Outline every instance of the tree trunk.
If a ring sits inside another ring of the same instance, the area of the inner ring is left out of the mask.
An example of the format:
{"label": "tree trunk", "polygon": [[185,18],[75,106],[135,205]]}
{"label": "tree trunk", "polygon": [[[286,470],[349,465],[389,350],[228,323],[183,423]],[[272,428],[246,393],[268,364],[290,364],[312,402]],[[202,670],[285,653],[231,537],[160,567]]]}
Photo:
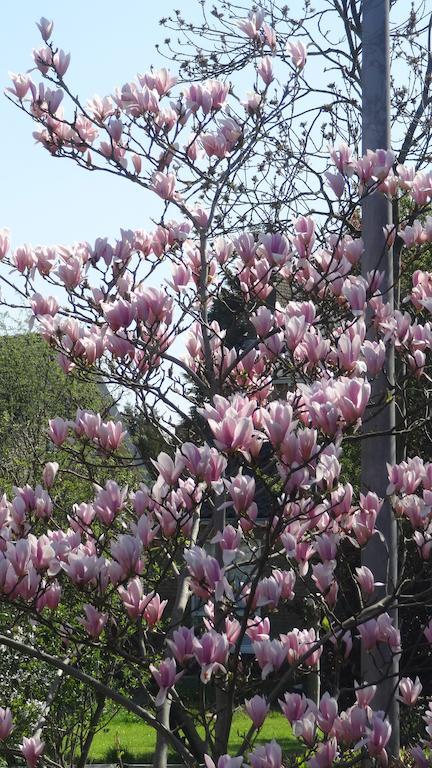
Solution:
{"label": "tree trunk", "polygon": [[81,753],[76,763],[76,768],[84,768],[88,761],[88,756],[96,731],[98,725],[104,709],[106,699],[103,696],[96,694],[97,706],[90,720],[89,729],[82,748]]}
{"label": "tree trunk", "polygon": [[[171,625],[172,629],[168,632],[167,637],[171,636],[173,631],[181,621],[184,615],[189,599],[190,593],[188,576],[186,568],[179,577],[176,596],[171,616]],[[182,728],[187,735],[193,753],[201,759],[203,759],[205,744],[200,738],[192,721],[186,717],[182,717],[180,707],[175,708],[176,719],[181,722]],[[166,768],[168,757],[168,743],[166,738],[158,732],[156,742],[156,747],[153,762],[153,768]],[[169,730],[170,726],[170,713],[172,704],[171,699],[167,698],[163,704],[157,711],[157,720]],[[192,532],[190,546],[196,543],[199,531],[200,520],[200,516],[196,515]]]}

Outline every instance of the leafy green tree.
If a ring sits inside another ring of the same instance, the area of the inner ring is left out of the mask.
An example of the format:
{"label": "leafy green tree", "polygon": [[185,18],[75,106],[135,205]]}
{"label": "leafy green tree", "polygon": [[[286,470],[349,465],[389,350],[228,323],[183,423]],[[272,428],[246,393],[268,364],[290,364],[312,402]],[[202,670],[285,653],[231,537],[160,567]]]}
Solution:
{"label": "leafy green tree", "polygon": [[[44,464],[53,458],[61,464],[53,501],[66,517],[71,512],[73,503],[91,493],[91,480],[103,483],[107,473],[106,458],[102,457],[100,468],[87,464],[88,476],[76,473],[73,449],[53,452],[47,435],[49,419],[55,415],[67,419],[74,419],[77,409],[97,411],[107,415],[112,405],[112,400],[100,390],[95,382],[85,379],[82,373],[75,372],[66,376],[56,360],[56,354],[38,334],[20,332],[0,337],[0,495],[11,492],[12,486],[34,485],[40,482]],[[104,716],[104,701],[80,683],[59,675],[41,662],[29,659],[17,661],[15,652],[4,650],[0,658],[0,682],[3,693],[20,714],[15,726],[18,731],[25,733],[43,726],[58,757],[67,754],[71,763],[81,766],[86,761],[94,734]],[[115,672],[101,657],[92,660],[92,666],[86,666],[88,673],[96,673],[108,681]],[[3,618],[14,632],[18,632],[22,618],[19,613],[8,606],[2,608]],[[64,658],[82,656],[79,648],[60,650],[54,647],[48,632],[45,639],[45,650],[59,652]],[[119,482],[128,483],[132,473],[126,469],[119,476]],[[17,760],[11,754],[9,761],[13,764]],[[77,609],[76,596],[70,595]]]}
{"label": "leafy green tree", "polygon": [[102,396],[96,384],[85,380],[80,374],[66,376],[56,361],[56,355],[39,335],[31,333],[20,333],[12,336],[0,335],[0,490],[9,491],[11,482],[17,485],[39,481],[43,463],[49,459],[49,442],[47,437],[48,421],[54,415],[67,419],[74,418],[77,408],[106,412],[110,406],[106,399]]}
{"label": "leafy green tree", "polygon": [[122,411],[122,418],[132,441],[135,446],[148,474],[153,477],[157,477],[157,473],[151,460],[156,458],[161,451],[172,453],[172,446],[168,434],[158,429],[155,423],[148,420],[145,413],[134,407],[128,403]]}

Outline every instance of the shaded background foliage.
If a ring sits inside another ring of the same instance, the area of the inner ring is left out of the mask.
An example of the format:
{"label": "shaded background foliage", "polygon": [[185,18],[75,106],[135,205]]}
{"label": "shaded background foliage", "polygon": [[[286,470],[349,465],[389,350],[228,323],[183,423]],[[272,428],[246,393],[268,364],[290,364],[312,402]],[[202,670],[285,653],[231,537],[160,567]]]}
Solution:
{"label": "shaded background foliage", "polygon": [[[38,334],[20,330],[10,335],[0,335],[0,499],[3,493],[10,494],[13,486],[34,485],[40,482],[43,466],[49,460],[58,460],[62,470],[56,482],[55,503],[66,519],[74,503],[92,494],[92,478],[76,472],[74,455],[66,450],[54,451],[47,436],[48,420],[56,416],[73,420],[78,409],[98,411],[107,416],[113,403],[99,388],[96,382],[86,378],[78,371],[66,375],[58,364],[55,353]],[[112,709],[104,711],[104,700],[78,681],[60,675],[43,663],[18,655],[7,648],[0,655],[0,684],[3,700],[13,704],[15,713],[15,734],[26,734],[43,724],[45,737],[49,740],[54,757],[60,765],[75,764],[79,767],[85,763],[95,733],[112,718]],[[79,653],[82,669],[109,683],[114,677],[119,690],[129,686],[127,671],[107,661],[102,654],[88,654],[78,648],[69,649],[66,637],[61,643],[47,629],[43,645],[47,652],[56,653],[66,659]],[[149,456],[155,457],[161,449],[161,441],[157,434],[132,407],[127,406],[124,420],[136,445],[150,467]],[[7,605],[2,607],[1,624],[16,633],[24,619],[20,611]],[[100,467],[90,469],[93,479],[102,484],[110,474],[109,460],[101,456]],[[70,613],[80,613],[87,597],[84,590],[80,599],[71,589]],[[116,472],[120,484],[132,481],[131,471],[126,467]],[[15,764],[17,756],[5,754],[8,764]],[[64,608],[60,607],[63,619],[67,619]]]}

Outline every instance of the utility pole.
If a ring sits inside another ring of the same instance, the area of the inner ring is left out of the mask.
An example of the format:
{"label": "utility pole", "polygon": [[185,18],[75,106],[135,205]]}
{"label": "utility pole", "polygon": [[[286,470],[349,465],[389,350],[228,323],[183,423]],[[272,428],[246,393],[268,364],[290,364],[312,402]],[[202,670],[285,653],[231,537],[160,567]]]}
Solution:
{"label": "utility pole", "polygon": [[[391,148],[390,128],[389,17],[389,0],[362,0],[362,130],[363,142],[362,151]],[[374,491],[381,497],[385,496],[388,481],[386,463],[395,463],[394,350],[389,348],[386,358],[385,369],[372,383],[370,406],[367,411],[365,430],[375,435],[362,441],[361,474],[363,492]],[[391,223],[391,205],[383,194],[376,192],[366,198],[362,207],[362,232],[365,248],[362,264],[362,274],[376,270],[383,271],[385,276],[381,288],[384,300],[393,308],[393,265],[391,249],[386,248],[383,226]],[[394,758],[399,754],[399,715],[397,698],[398,661],[387,645],[381,644],[375,651],[363,654],[362,662],[364,678],[369,683],[377,682],[377,691],[373,701],[374,710],[384,710],[392,728],[392,734],[387,749]],[[377,580],[385,585],[375,591],[376,600],[392,593],[397,581],[398,562],[397,551],[397,525],[389,503],[385,501],[377,520],[378,533],[369,541],[364,551],[363,564],[370,568]],[[397,610],[390,610],[393,621],[397,626]]]}

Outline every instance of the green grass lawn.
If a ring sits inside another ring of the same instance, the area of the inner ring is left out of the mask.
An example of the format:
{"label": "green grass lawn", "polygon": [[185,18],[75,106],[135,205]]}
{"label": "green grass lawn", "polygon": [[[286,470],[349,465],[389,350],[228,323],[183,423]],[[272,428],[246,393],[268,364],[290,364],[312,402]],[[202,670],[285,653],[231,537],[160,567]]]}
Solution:
{"label": "green grass lawn", "polygon": [[[111,762],[116,760],[119,747],[122,753],[122,757],[125,762],[150,762],[153,756],[155,741],[155,732],[130,713],[120,712],[112,719],[108,726],[96,734],[89,757],[94,762]],[[258,738],[257,743],[269,741],[273,738],[279,742],[283,750],[287,752],[292,752],[299,749],[299,744],[293,735],[289,723],[279,712],[271,712],[268,716]],[[242,738],[249,728],[252,721],[242,712],[238,712],[234,715],[229,746],[230,753],[234,754],[242,742]],[[170,761],[175,762],[175,754],[171,752]],[[204,735],[203,729],[199,728],[200,736]]]}

